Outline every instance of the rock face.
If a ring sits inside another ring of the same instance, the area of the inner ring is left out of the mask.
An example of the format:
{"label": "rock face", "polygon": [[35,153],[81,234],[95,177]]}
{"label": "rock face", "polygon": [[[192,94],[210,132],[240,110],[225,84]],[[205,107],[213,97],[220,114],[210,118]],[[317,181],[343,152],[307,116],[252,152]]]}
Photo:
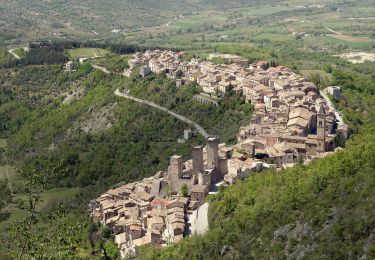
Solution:
{"label": "rock face", "polygon": [[93,107],[89,109],[85,115],[83,116],[83,120],[80,122],[79,127],[82,130],[87,133],[90,132],[95,132],[106,129],[112,127],[114,115],[113,117],[113,110],[117,107],[117,103],[113,103],[100,108]]}
{"label": "rock face", "polygon": [[310,226],[306,223],[297,223],[295,224],[288,224],[274,231],[273,236],[273,243],[283,243],[285,250],[285,254],[288,259],[301,259],[310,251],[314,250],[314,245],[307,244],[307,245],[303,244],[303,240],[306,238],[310,238],[314,235],[313,231]]}
{"label": "rock face", "polygon": [[70,92],[66,93],[64,98],[62,102],[62,104],[69,104],[76,100],[79,100],[84,94],[84,87],[78,84],[78,85],[73,87],[73,88]]}
{"label": "rock face", "polygon": [[240,259],[240,255],[239,255],[238,251],[235,250],[232,246],[228,245],[224,245],[220,251],[220,256],[224,259]]}

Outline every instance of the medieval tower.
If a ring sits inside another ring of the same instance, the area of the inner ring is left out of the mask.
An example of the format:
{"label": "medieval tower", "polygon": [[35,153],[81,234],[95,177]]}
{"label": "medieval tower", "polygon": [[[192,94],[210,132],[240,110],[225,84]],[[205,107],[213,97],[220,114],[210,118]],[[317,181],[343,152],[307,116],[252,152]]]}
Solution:
{"label": "medieval tower", "polygon": [[194,180],[194,184],[197,184],[198,180],[198,176],[201,171],[202,173],[204,169],[203,156],[203,146],[194,146],[192,150],[192,176]]}
{"label": "medieval tower", "polygon": [[175,192],[179,190],[180,186],[180,179],[182,178],[183,174],[183,172],[182,157],[177,155],[173,155],[170,160],[169,173],[169,181],[171,188],[172,192]]}
{"label": "medieval tower", "polygon": [[218,167],[218,160],[219,156],[218,155],[218,151],[219,139],[215,137],[209,137],[207,140],[207,167]]}

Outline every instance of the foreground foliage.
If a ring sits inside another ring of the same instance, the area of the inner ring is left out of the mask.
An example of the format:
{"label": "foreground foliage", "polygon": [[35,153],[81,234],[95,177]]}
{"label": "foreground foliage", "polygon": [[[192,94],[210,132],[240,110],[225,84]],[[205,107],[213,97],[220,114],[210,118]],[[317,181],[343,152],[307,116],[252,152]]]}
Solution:
{"label": "foreground foliage", "polygon": [[345,151],[338,152],[332,156],[314,162],[307,166],[301,166],[280,172],[267,172],[255,175],[226,189],[211,199],[209,213],[210,229],[205,236],[194,236],[166,249],[153,251],[148,248],[142,249],[138,259],[216,259],[222,256],[225,259],[249,259],[297,257],[302,256],[314,258],[344,259],[349,257],[358,258],[364,256],[368,258],[375,258],[375,243],[373,236],[375,229],[375,213],[373,209],[375,204],[375,164],[373,159],[375,155],[375,140],[374,127],[369,127],[348,143]]}

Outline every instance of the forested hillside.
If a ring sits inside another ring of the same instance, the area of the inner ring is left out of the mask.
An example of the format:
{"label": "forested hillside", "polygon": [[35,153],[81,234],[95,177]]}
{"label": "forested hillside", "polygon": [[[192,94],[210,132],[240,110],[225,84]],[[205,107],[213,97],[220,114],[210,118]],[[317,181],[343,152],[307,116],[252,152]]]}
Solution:
{"label": "forested hillside", "polygon": [[[81,65],[76,64],[76,71],[69,73],[65,72],[59,60],[51,60],[42,56],[43,63],[55,63],[47,65],[37,65],[21,64],[14,68],[0,70],[1,85],[0,100],[0,139],[3,144],[0,148],[0,192],[6,196],[1,205],[0,231],[2,239],[9,241],[1,245],[0,252],[9,253],[13,256],[18,255],[22,247],[34,248],[24,252],[25,256],[48,257],[58,252],[63,256],[71,257],[77,254],[96,256],[103,246],[102,227],[92,226],[86,211],[90,200],[112,186],[121,182],[135,181],[167,168],[170,156],[177,153],[187,158],[190,154],[190,147],[194,144],[204,142],[203,138],[197,134],[193,139],[182,142],[177,142],[183,135],[183,130],[191,127],[165,113],[115,96],[114,90],[124,86],[133,90],[135,95],[148,98],[203,124],[210,133],[222,135],[224,140],[233,141],[240,124],[250,119],[251,107],[242,100],[229,96],[224,99],[225,103],[219,107],[204,105],[192,99],[193,95],[197,90],[193,84],[176,89],[175,82],[157,75],[144,80],[135,74],[129,79],[119,75],[107,74],[93,69],[89,63]],[[230,120],[221,123],[222,114],[229,116]],[[23,240],[17,237],[18,231],[26,235]],[[112,247],[112,240],[108,240],[107,247]],[[242,113],[236,112],[238,108],[244,108]],[[32,229],[27,225],[32,220]],[[92,240],[86,239],[92,233]],[[44,250],[47,244],[50,250]],[[13,168],[19,169],[17,174]],[[48,238],[41,239],[48,234]],[[65,241],[62,245],[60,239]]]}

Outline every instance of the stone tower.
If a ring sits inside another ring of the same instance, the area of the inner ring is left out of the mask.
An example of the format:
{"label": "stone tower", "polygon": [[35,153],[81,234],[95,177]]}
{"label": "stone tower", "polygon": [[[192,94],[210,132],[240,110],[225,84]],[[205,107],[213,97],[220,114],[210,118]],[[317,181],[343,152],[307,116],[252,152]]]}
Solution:
{"label": "stone tower", "polygon": [[180,179],[182,178],[183,174],[183,168],[182,161],[182,157],[177,155],[173,155],[170,159],[169,174],[169,179],[170,185],[172,192],[175,192],[179,190]]}
{"label": "stone tower", "polygon": [[204,167],[203,162],[203,146],[194,146],[192,150],[192,175],[195,181],[194,182],[195,185],[197,181],[198,183],[198,174],[199,172],[203,172]]}
{"label": "stone tower", "polygon": [[207,140],[207,167],[218,167],[218,149],[219,139],[215,137],[209,137]]}
{"label": "stone tower", "polygon": [[210,187],[212,182],[211,181],[211,176],[213,172],[213,168],[209,168],[204,171],[199,173],[198,176],[198,181],[199,179],[198,184],[201,185],[208,185]]}
{"label": "stone tower", "polygon": [[225,157],[221,158],[219,158],[219,167],[218,165],[220,177],[223,178],[228,172],[228,159]]}
{"label": "stone tower", "polygon": [[316,116],[317,118],[317,138],[318,142],[317,149],[318,152],[325,152],[326,150],[326,114],[323,105],[321,105],[318,112]]}

